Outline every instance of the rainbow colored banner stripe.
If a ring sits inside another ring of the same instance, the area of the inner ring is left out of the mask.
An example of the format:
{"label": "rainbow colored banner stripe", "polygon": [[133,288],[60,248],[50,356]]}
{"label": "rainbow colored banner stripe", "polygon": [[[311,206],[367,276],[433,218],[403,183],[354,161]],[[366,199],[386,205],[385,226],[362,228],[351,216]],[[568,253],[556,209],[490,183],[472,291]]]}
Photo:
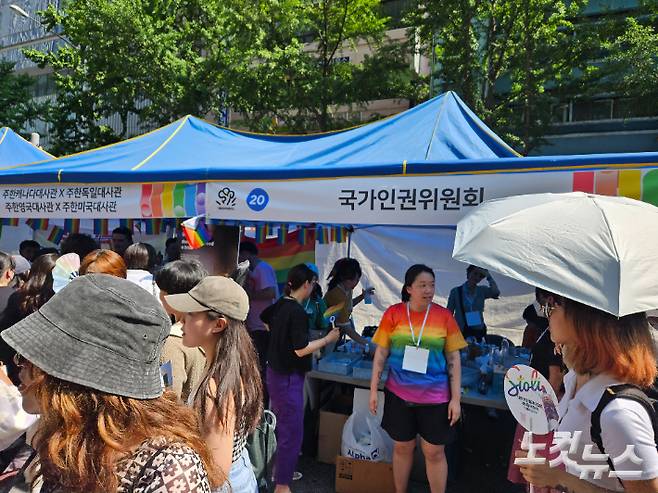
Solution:
{"label": "rainbow colored banner stripe", "polygon": [[75,233],[75,234],[79,233],[80,229],[80,219],[65,219],[64,224],[64,231],[68,233]]}
{"label": "rainbow colored banner stripe", "polygon": [[[273,238],[267,239],[264,243],[259,245],[259,257],[272,266],[275,272],[280,293],[283,293],[283,289],[287,280],[289,270],[294,266],[301,263],[315,263],[315,245],[313,241],[309,241],[303,245],[299,242],[299,236],[302,230],[297,230],[288,234],[288,237],[283,245],[279,244],[278,238]],[[250,238],[243,237],[242,241],[250,241]]]}
{"label": "rainbow colored banner stripe", "polygon": [[65,233],[64,229],[54,225],[47,238],[47,240],[55,244],[59,245],[64,237],[64,233]]}
{"label": "rainbow colored banner stripe", "polygon": [[2,225],[8,226],[12,226],[16,227],[20,225],[19,220],[18,218],[3,218],[2,221]]}
{"label": "rainbow colored banner stripe", "polygon": [[206,183],[194,183],[188,184],[179,183],[175,184],[142,184],[140,204],[141,212],[143,218],[182,217],[192,217],[205,214],[205,199]]}
{"label": "rainbow colored banner stripe", "polygon": [[639,170],[608,170],[573,172],[573,191],[577,191],[612,196],[621,196],[643,201],[658,206],[658,169],[653,169],[646,172]]}

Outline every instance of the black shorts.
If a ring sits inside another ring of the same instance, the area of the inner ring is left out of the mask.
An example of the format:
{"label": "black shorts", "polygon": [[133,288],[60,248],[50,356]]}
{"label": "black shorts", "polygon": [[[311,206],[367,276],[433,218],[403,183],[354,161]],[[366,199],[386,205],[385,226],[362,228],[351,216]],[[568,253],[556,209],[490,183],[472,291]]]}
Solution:
{"label": "black shorts", "polygon": [[456,437],[456,425],[451,427],[448,418],[448,403],[429,405],[414,404],[408,403],[385,388],[385,399],[382,426],[394,441],[404,442],[414,440],[418,434],[427,442],[434,445],[446,445],[452,443]]}

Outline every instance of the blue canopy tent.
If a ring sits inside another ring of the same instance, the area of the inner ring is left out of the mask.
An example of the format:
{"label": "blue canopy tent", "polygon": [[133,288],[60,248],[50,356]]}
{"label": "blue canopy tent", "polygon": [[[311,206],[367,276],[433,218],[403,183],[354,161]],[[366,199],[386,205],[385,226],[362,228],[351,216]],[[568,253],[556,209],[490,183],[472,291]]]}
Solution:
{"label": "blue canopy tent", "polygon": [[257,134],[236,131],[216,126],[192,116],[187,116],[154,131],[116,144],[40,163],[0,168],[3,184],[60,183],[126,183],[196,181],[220,179],[258,179],[379,175],[396,174],[400,172],[405,161],[411,163],[435,162],[439,160],[493,159],[518,155],[498,137],[451,91],[409,110],[374,123],[348,130],[321,134],[286,136]]}
{"label": "blue canopy tent", "polygon": [[50,154],[38,148],[7,127],[2,127],[0,130],[0,167],[4,167],[54,158]]}
{"label": "blue canopy tent", "polygon": [[[186,217],[207,213],[210,218],[228,221],[345,224],[452,225],[472,207],[487,199],[520,193],[569,191],[579,189],[641,197],[653,186],[653,173],[644,178],[592,173],[586,177],[579,174],[584,170],[644,169],[658,167],[658,153],[518,158],[517,154],[478,119],[456,94],[449,92],[398,115],[349,130],[314,135],[276,136],[234,131],[188,116],[154,131],[116,144],[64,157],[34,163],[0,166],[1,181],[12,204],[0,204],[3,217],[145,218]],[[78,189],[85,184],[104,190]]]}

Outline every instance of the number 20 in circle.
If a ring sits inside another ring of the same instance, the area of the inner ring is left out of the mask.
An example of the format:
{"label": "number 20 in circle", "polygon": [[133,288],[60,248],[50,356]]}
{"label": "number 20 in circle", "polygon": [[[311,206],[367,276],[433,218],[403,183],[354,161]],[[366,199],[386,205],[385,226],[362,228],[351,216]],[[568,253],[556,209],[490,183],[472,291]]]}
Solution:
{"label": "number 20 in circle", "polygon": [[254,211],[259,212],[263,210],[267,205],[269,201],[269,197],[267,193],[264,189],[259,188],[255,188],[247,195],[246,200],[248,207]]}

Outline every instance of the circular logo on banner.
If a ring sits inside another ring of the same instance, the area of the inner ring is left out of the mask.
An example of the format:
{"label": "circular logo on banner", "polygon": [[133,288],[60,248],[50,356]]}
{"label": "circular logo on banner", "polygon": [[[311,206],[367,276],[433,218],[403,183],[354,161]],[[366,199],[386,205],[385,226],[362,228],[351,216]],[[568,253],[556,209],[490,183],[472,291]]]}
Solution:
{"label": "circular logo on banner", "polygon": [[547,379],[536,370],[526,365],[515,365],[506,372],[504,383],[504,391],[507,404],[514,417],[523,428],[536,435],[544,435],[556,429],[559,422],[559,416],[557,410],[557,398],[553,389]]}
{"label": "circular logo on banner", "polygon": [[267,205],[269,201],[269,197],[267,193],[264,189],[259,188],[255,188],[247,195],[246,200],[248,207],[254,211],[259,212],[263,210]]}

